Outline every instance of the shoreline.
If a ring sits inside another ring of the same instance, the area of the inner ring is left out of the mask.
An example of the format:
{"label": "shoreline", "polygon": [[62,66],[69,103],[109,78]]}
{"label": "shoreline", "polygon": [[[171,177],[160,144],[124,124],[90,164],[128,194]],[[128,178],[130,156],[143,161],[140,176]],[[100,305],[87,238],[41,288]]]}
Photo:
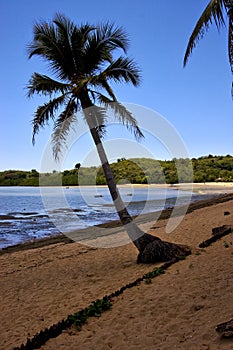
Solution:
{"label": "shoreline", "polygon": [[[68,237],[69,236],[62,233],[61,234],[25,242],[10,246],[5,247],[0,250],[0,256],[7,253],[12,253],[25,250],[35,249],[47,246],[61,243],[66,244],[75,243],[75,241]],[[220,194],[213,198],[209,198],[196,201],[190,204],[187,210],[186,215],[198,209],[203,208],[232,200],[233,200],[233,193],[223,193],[225,194]],[[142,215],[144,223],[149,223],[158,220],[164,220],[169,218],[172,212],[173,208],[169,208],[163,210],[158,218],[153,218],[156,212],[154,212]],[[95,227],[112,229],[113,228],[118,228],[122,226],[119,220],[115,220],[84,229],[79,230],[76,232],[88,232]]]}
{"label": "shoreline", "polygon": [[[125,184],[117,184],[118,187],[127,187],[131,186],[136,187],[149,187],[147,186],[162,188],[172,187],[177,188],[175,187],[182,189],[183,186],[183,188],[190,187],[201,187],[199,188],[206,187],[216,187],[214,188],[226,187],[233,188],[233,182],[229,181],[231,182],[204,182],[176,183],[172,184],[164,183],[160,183],[138,184],[137,183],[131,184],[133,183]],[[22,188],[22,187],[29,188],[29,187],[36,188],[41,188],[39,187],[52,188],[61,187],[65,189],[72,188],[84,188],[89,187],[106,188],[109,186],[105,185],[79,185],[81,186],[75,185],[49,186],[19,186],[21,185],[16,186],[12,185],[13,186],[0,186],[0,190],[2,188],[10,187],[9,188],[13,187],[17,187]]]}

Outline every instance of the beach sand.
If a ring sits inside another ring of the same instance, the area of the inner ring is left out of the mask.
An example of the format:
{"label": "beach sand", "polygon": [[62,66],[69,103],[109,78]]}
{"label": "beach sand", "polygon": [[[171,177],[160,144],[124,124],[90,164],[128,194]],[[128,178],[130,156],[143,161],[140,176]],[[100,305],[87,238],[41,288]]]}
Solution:
{"label": "beach sand", "polygon": [[[129,349],[152,350],[191,349],[229,350],[233,348],[233,340],[223,340],[215,330],[216,325],[233,318],[233,232],[204,249],[198,248],[199,243],[211,237],[212,228],[224,225],[233,226],[233,199],[225,202],[199,208],[188,213],[178,227],[170,235],[165,232],[167,218],[146,224],[145,229],[165,240],[188,245],[192,248],[192,255],[168,268],[165,273],[153,279],[151,284],[141,283],[113,299],[112,309],[103,313],[100,318],[90,318],[79,333],[73,326],[56,338],[48,340],[40,349],[44,350],[67,349],[101,350],[108,349]],[[0,256],[1,293],[0,308],[1,312],[0,333],[0,350],[8,350],[20,345],[43,329],[64,319],[69,315],[89,305],[92,301],[111,293],[145,274],[160,265],[136,265],[137,251],[132,243],[120,247],[104,249],[90,247],[76,243],[68,243],[59,240],[55,243],[23,250],[19,248]]]}

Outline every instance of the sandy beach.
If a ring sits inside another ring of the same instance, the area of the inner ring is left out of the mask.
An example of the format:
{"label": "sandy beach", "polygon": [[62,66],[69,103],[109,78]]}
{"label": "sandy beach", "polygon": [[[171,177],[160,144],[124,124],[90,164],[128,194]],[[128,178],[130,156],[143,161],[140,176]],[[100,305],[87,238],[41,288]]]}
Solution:
{"label": "sandy beach", "polygon": [[[233,340],[222,339],[215,329],[216,325],[233,318],[233,234],[231,233],[208,247],[202,249],[198,247],[201,242],[212,236],[212,228],[224,225],[233,226],[233,199],[224,202],[197,208],[188,213],[177,228],[170,235],[165,232],[167,218],[145,224],[143,229],[168,241],[185,244],[192,248],[192,255],[168,268],[164,274],[154,278],[149,285],[144,281],[112,300],[112,308],[102,314],[100,318],[90,318],[79,333],[74,326],[65,330],[56,338],[49,340],[39,348],[43,350],[66,349],[98,349],[96,350],[113,349],[171,350],[169,349],[230,350],[233,346]],[[40,331],[64,319],[69,315],[89,305],[92,301],[109,294],[149,272],[157,265],[136,265],[137,251],[132,243],[119,247],[104,249],[58,240],[56,243],[22,249],[8,251],[0,256],[1,296],[0,350],[8,350],[19,346]]]}

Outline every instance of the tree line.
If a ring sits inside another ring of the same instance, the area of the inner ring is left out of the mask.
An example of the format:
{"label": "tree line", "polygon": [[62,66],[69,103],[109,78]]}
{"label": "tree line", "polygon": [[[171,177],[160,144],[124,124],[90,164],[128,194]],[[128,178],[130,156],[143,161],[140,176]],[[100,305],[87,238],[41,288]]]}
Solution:
{"label": "tree line", "polygon": [[[217,156],[210,155],[197,158],[187,159],[157,160],[145,158],[138,158],[128,159],[122,158],[111,164],[111,168],[117,183],[125,184],[129,183],[136,184],[164,184],[162,183],[172,184],[180,182],[214,182],[218,181],[227,182],[233,181],[233,156],[229,155],[225,156]],[[38,186],[41,184],[51,186],[61,185],[65,186],[90,185],[106,185],[106,180],[103,171],[101,167],[82,167],[78,162],[74,168],[70,170],[64,170],[61,174],[54,170],[53,172],[40,174],[35,168],[30,171],[16,170],[7,170],[0,172],[0,186]]]}

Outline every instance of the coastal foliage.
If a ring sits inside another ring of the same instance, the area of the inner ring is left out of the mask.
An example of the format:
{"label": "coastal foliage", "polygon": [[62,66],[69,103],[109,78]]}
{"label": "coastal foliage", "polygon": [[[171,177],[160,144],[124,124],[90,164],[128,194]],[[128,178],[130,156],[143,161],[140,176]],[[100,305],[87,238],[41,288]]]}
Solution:
{"label": "coastal foliage", "polygon": [[110,309],[112,306],[112,302],[111,304],[110,300],[106,297],[102,299],[98,299],[92,302],[88,307],[69,316],[69,320],[75,325],[78,330],[81,330],[82,326],[82,325],[86,323],[89,317],[100,317],[103,312]]}
{"label": "coastal foliage", "polygon": [[30,170],[32,171],[14,170],[6,170],[2,172],[0,172],[0,186],[38,186],[39,184],[39,172],[38,172],[34,169]]}
{"label": "coastal foliage", "polygon": [[[110,165],[116,182],[122,184],[126,183],[139,184],[143,184],[152,183],[161,184],[165,183],[170,184],[181,182],[188,182],[190,178],[186,165],[191,160],[182,159],[176,160],[160,161],[152,159],[142,158],[127,159],[123,158]],[[214,182],[218,181],[227,182],[233,181],[233,156],[229,155],[225,156],[217,156],[210,155],[197,158],[192,158],[193,176],[193,182]],[[61,174],[54,171],[50,173],[43,174],[43,185],[61,185],[65,186],[86,185],[106,185],[106,180],[101,167],[89,167],[75,166],[74,169],[63,171]],[[34,168],[30,171],[14,170],[7,170],[0,173],[0,186],[39,186],[39,173]],[[182,178],[178,179],[176,167],[177,161],[182,167]]]}

